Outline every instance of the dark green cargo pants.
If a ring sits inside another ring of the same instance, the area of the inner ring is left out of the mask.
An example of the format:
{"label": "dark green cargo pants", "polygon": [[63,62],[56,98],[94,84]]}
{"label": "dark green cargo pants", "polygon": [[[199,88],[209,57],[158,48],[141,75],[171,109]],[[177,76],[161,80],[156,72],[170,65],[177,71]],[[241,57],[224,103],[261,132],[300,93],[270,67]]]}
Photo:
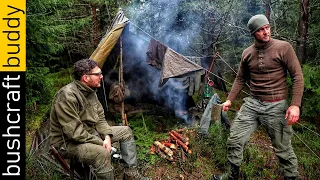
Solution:
{"label": "dark green cargo pants", "polygon": [[255,131],[260,124],[264,125],[267,129],[268,134],[271,139],[273,148],[275,153],[279,160],[280,166],[283,171],[283,176],[298,176],[297,165],[297,158],[295,154],[291,145],[291,140],[293,133],[292,126],[287,125],[285,118],[286,111],[288,107],[286,100],[283,100],[275,102],[263,102],[259,100],[250,97],[244,98],[244,103],[241,108],[232,124],[230,132],[230,136],[227,141],[228,153],[227,157],[230,162],[240,167],[243,157],[243,150],[244,146],[249,139],[250,135]]}

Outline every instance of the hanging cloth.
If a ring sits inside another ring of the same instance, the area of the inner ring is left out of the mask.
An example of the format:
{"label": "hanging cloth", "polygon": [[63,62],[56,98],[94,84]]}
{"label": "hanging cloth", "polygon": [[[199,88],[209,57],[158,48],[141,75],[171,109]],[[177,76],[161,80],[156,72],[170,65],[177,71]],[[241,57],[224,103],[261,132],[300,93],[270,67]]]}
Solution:
{"label": "hanging cloth", "polygon": [[147,54],[146,59],[147,64],[154,66],[159,69],[163,68],[162,67],[163,60],[165,53],[167,49],[167,46],[164,45],[160,42],[152,38],[151,38],[148,46],[146,54]]}
{"label": "hanging cloth", "polygon": [[163,66],[161,72],[161,76],[159,84],[159,87],[163,86],[168,80],[170,78],[179,78],[192,75],[194,73],[199,71],[203,69],[202,67],[196,64],[189,61],[185,57],[171,49],[172,48],[167,48],[163,61]]}

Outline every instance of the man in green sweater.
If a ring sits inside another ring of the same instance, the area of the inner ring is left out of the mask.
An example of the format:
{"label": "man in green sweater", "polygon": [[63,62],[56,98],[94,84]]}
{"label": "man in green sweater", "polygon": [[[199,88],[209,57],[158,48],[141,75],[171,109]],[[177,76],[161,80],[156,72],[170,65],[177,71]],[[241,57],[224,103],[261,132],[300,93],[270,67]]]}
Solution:
{"label": "man in green sweater", "polygon": [[137,171],[136,146],[132,130],[127,126],[109,126],[105,118],[103,108],[97,97],[95,89],[101,87],[100,83],[103,78],[101,70],[96,62],[92,60],[85,59],[76,62],[73,69],[74,81],[61,88],[56,94],[53,101],[50,116],[50,144],[60,151],[61,154],[75,157],[81,162],[90,166],[95,173],[96,179],[103,180],[113,180],[114,176],[113,167],[111,163],[111,144],[119,141],[121,154],[125,164],[125,179],[149,179],[144,177]]}
{"label": "man in green sweater", "polygon": [[[296,179],[298,175],[297,166],[297,158],[293,150],[291,143],[291,139],[293,134],[292,125],[299,120],[301,103],[304,87],[303,76],[300,64],[294,51],[291,45],[287,42],[271,38],[271,32],[269,22],[265,15],[259,14],[250,18],[247,25],[249,30],[254,39],[254,43],[243,51],[239,69],[231,90],[226,100],[223,104],[223,110],[227,112],[233,101],[241,91],[244,85],[248,82],[250,90],[250,96],[245,98],[242,106],[233,122],[227,142],[228,151],[227,156],[230,166],[231,172],[228,179],[239,179],[239,170],[243,157],[243,149],[250,136],[257,128],[261,124],[265,126],[272,142],[273,149],[279,161],[285,179]],[[287,72],[292,80],[292,98],[289,108],[287,103],[288,93],[288,88],[286,82]]]}

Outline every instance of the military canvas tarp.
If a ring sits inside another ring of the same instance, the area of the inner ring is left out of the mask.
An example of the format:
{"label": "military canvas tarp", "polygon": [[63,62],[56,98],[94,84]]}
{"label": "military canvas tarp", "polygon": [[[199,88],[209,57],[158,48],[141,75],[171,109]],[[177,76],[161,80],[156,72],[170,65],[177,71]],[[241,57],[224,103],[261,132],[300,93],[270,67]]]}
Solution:
{"label": "military canvas tarp", "polygon": [[103,37],[98,46],[95,50],[90,57],[90,59],[94,60],[97,62],[98,62],[100,68],[102,68],[102,67],[110,53],[116,44],[123,31],[123,30],[127,23],[128,22],[128,18],[125,17],[122,11],[119,11],[115,17],[113,23],[113,25],[109,26],[112,28],[110,29],[109,29],[104,37]]}

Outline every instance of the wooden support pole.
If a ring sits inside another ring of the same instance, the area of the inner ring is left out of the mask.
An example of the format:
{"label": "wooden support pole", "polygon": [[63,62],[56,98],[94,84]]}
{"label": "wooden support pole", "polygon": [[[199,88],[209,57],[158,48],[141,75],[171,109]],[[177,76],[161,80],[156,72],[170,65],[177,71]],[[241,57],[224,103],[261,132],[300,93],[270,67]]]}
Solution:
{"label": "wooden support pole", "polygon": [[[124,93],[124,87],[123,70],[123,51],[122,42],[122,38],[120,35],[120,63],[119,72],[120,72],[119,74],[120,78],[119,76],[120,87],[122,91],[123,95]],[[124,99],[121,103],[121,114],[123,125],[128,126],[128,123],[126,115],[124,111],[125,107],[124,106]]]}

